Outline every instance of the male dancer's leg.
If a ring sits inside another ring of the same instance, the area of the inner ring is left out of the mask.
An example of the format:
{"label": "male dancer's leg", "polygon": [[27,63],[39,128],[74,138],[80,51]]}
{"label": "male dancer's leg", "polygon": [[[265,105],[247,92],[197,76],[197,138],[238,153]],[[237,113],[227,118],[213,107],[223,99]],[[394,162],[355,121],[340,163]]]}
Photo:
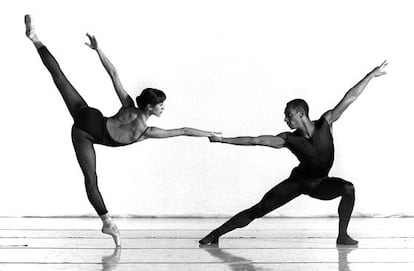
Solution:
{"label": "male dancer's leg", "polygon": [[316,186],[309,195],[314,198],[322,200],[331,200],[338,197],[341,197],[340,203],[338,208],[339,220],[339,231],[337,240],[337,244],[346,245],[355,245],[359,242],[350,237],[347,232],[348,227],[351,216],[353,210],[355,199],[355,193],[353,184],[340,178],[329,177],[324,179],[321,183]]}
{"label": "male dancer's leg", "polygon": [[201,244],[211,244],[218,243],[219,237],[237,228],[245,227],[255,219],[261,217],[285,204],[295,198],[302,194],[302,188],[301,184],[288,178],[274,187],[264,195],[261,201],[252,207],[237,214],[230,219],[221,226],[210,233],[198,242]]}

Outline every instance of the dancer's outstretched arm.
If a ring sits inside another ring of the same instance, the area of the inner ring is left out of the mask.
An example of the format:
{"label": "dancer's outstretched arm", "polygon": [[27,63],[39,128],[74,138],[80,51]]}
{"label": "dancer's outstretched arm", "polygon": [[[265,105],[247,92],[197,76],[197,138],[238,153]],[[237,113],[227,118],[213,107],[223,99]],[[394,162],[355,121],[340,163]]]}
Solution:
{"label": "dancer's outstretched arm", "polygon": [[283,137],[283,133],[276,136],[270,135],[264,135],[256,137],[246,136],[229,138],[213,136],[209,138],[211,142],[217,142],[230,144],[234,145],[249,146],[257,146],[257,145],[270,147],[275,148],[281,148],[285,146],[285,141]]}
{"label": "dancer's outstretched arm", "polygon": [[90,44],[86,43],[85,44],[89,47],[97,52],[102,63],[104,67],[108,73],[113,83],[116,92],[122,104],[122,107],[127,107],[134,106],[134,104],[133,100],[128,94],[125,90],[119,78],[118,73],[116,69],[103,52],[99,47],[96,39],[94,36],[87,33],[88,34],[86,34],[90,41]]}
{"label": "dancer's outstretched arm", "polygon": [[376,67],[354,86],[349,90],[347,92],[340,102],[333,108],[335,109],[330,110],[324,114],[324,116],[328,123],[331,124],[340,118],[343,112],[348,108],[350,104],[354,102],[357,98],[363,91],[372,78],[381,76],[387,73],[383,70],[388,63],[385,60],[382,64]]}
{"label": "dancer's outstretched arm", "polygon": [[145,132],[144,137],[145,138],[165,138],[181,136],[203,137],[216,137],[220,138],[221,137],[221,133],[206,131],[196,129],[187,127],[176,129],[163,129],[155,127],[149,127],[147,131]]}

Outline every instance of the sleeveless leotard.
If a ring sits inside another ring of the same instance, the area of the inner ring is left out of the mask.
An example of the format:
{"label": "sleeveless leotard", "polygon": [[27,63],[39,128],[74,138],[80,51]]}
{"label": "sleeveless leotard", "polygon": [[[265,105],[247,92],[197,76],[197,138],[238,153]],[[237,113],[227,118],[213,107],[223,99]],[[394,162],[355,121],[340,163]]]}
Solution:
{"label": "sleeveless leotard", "polygon": [[74,119],[74,125],[75,127],[84,131],[91,135],[93,139],[93,143],[114,147],[124,146],[132,144],[138,141],[145,133],[149,127],[146,128],[143,133],[139,136],[137,140],[129,143],[121,143],[114,140],[110,135],[106,127],[106,125],[108,118],[103,116],[103,114],[97,109],[90,107],[84,107],[77,113]]}
{"label": "sleeveless leotard", "polygon": [[322,116],[319,120],[315,121],[315,129],[311,138],[305,138],[299,130],[297,130],[292,133],[287,133],[285,136],[285,145],[298,159],[300,163],[297,167],[293,169],[292,174],[294,175],[298,174],[304,177],[318,178],[322,178],[327,176],[333,164],[334,158],[334,149],[333,138],[331,133],[330,126],[324,117]]}

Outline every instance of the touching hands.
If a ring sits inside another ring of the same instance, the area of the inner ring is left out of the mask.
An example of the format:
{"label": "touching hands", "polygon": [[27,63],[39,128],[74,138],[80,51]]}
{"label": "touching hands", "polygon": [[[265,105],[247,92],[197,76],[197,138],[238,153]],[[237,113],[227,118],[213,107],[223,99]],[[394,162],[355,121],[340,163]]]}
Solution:
{"label": "touching hands", "polygon": [[222,133],[220,132],[214,132],[213,131],[212,136],[209,137],[210,142],[221,142],[221,141],[223,137]]}
{"label": "touching hands", "polygon": [[85,43],[88,47],[94,50],[97,50],[98,48],[98,44],[96,39],[94,35],[90,35],[89,33],[86,33],[86,35],[89,39],[90,45],[89,43]]}
{"label": "touching hands", "polygon": [[374,68],[370,73],[371,76],[376,77],[382,76],[382,75],[386,74],[386,72],[382,70],[388,65],[387,61],[384,61],[381,65]]}

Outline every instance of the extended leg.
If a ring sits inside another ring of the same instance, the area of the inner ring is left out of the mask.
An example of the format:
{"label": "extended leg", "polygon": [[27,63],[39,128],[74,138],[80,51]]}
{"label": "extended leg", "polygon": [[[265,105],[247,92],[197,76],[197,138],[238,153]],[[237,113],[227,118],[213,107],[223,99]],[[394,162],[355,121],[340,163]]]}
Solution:
{"label": "extended leg", "polygon": [[72,139],[77,158],[78,161],[85,178],[85,185],[88,198],[94,208],[103,221],[103,225],[102,232],[112,236],[117,246],[120,246],[120,235],[115,223],[111,219],[106,208],[101,194],[98,188],[96,169],[96,159],[94,147],[89,134],[74,127],[72,129]]}
{"label": "extended leg", "polygon": [[241,228],[246,226],[250,223],[255,219],[261,217],[285,204],[295,198],[301,194],[301,186],[296,182],[290,181],[289,179],[282,182],[274,187],[269,191],[265,195],[261,201],[252,207],[241,212],[237,214],[231,218],[221,226],[213,231],[205,237],[198,242],[201,244],[211,244],[218,243],[219,237],[237,228]]}
{"label": "extended leg", "polygon": [[346,245],[355,245],[359,242],[350,237],[347,232],[348,227],[353,209],[355,200],[355,196],[354,187],[352,183],[339,178],[326,178],[315,188],[313,192],[309,194],[311,197],[323,200],[330,200],[341,196],[341,200],[338,208],[339,220],[339,231],[337,240],[337,244]]}
{"label": "extended leg", "polygon": [[51,74],[56,86],[61,94],[68,109],[73,118],[78,111],[82,108],[88,105],[68,80],[60,68],[60,67],[56,60],[51,54],[48,50],[38,38],[34,30],[31,20],[30,15],[26,15],[25,18],[26,30],[26,34],[29,39],[33,42],[37,49],[42,61]]}

